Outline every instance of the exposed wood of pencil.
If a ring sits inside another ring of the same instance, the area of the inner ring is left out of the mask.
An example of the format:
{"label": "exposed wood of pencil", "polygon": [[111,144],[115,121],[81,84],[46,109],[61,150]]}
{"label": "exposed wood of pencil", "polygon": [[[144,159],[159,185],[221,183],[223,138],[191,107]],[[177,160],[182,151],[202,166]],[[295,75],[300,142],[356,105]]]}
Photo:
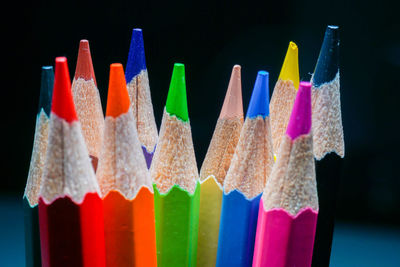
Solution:
{"label": "exposed wood of pencil", "polygon": [[27,199],[30,205],[34,206],[38,204],[39,194],[40,190],[45,162],[47,146],[48,141],[49,123],[49,119],[43,110],[39,114],[36,124],[34,141],[30,165],[27,182],[25,189],[24,195]]}
{"label": "exposed wood of pencil", "polygon": [[317,160],[321,160],[328,152],[336,152],[340,157],[344,157],[345,150],[344,145],[344,139],[342,122],[340,98],[340,84],[339,71],[332,82],[322,84],[317,88],[313,86],[312,91],[312,95],[313,115],[312,119],[314,146],[314,154]]}
{"label": "exposed wood of pencil", "polygon": [[314,210],[318,211],[318,200],[316,188],[315,169],[312,148],[312,134],[307,134],[299,137],[292,141],[286,134],[282,140],[280,149],[278,153],[278,158],[271,173],[270,178],[266,186],[262,197],[265,211],[275,208],[280,208],[284,209],[294,216],[302,209],[306,207],[310,207]]}
{"label": "exposed wood of pencil", "polygon": [[276,84],[273,93],[271,100],[270,107],[270,114],[273,145],[274,152],[277,153],[279,149],[281,141],[285,133],[288,123],[294,102],[296,95],[296,88],[291,80],[286,80],[286,81],[279,79]]}
{"label": "exposed wood of pencil", "polygon": [[[59,197],[68,196],[77,203],[81,202],[86,194],[90,192],[95,192],[99,193],[99,189],[96,178],[89,159],[88,154],[83,137],[80,123],[77,119],[74,106],[71,95],[68,70],[65,71],[66,65],[66,59],[62,58],[57,58],[56,64],[64,69],[61,75],[61,70],[56,78],[54,87],[52,113],[50,119],[47,153],[40,196],[44,199],[46,203],[50,203],[55,199]],[[57,85],[57,77],[59,80]]]}
{"label": "exposed wood of pencil", "polygon": [[130,199],[134,198],[142,186],[146,186],[152,193],[152,187],[149,173],[146,164],[138,137],[135,125],[135,119],[130,108],[130,103],[122,65],[117,63],[111,65],[110,70],[110,74],[107,105],[107,112],[105,122],[105,130],[102,148],[99,161],[97,176],[103,197],[113,190],[119,191],[125,198]]}
{"label": "exposed wood of pencil", "polygon": [[132,79],[127,85],[130,98],[131,102],[131,106],[136,122],[136,127],[138,132],[138,136],[141,143],[146,149],[149,153],[153,152],[158,140],[158,134],[154,116],[153,107],[151,99],[150,89],[147,70],[142,70],[139,74]]}
{"label": "exposed wood of pencil", "polygon": [[273,165],[274,161],[272,151],[271,131],[270,129],[268,117],[263,118],[259,116],[253,119],[249,118],[246,119],[242,129],[241,135],[231,162],[231,165],[226,176],[224,184],[225,192],[228,193],[235,189],[239,190],[241,192],[248,198],[252,198],[258,195],[262,192]]}
{"label": "exposed wood of pencil", "polygon": [[161,194],[162,193],[166,193],[175,183],[190,193],[194,193],[198,177],[198,171],[196,163],[189,121],[182,121],[175,116],[169,114],[165,109],[164,111],[159,137],[159,141],[153,159],[150,170],[151,177],[156,184]]}
{"label": "exposed wood of pencil", "polygon": [[290,42],[280,74],[272,94],[270,105],[270,113],[272,136],[274,152],[276,154],[279,149],[282,137],[284,136],[287,127],[299,84],[298,50],[297,46],[294,42]]}
{"label": "exposed wood of pencil", "polygon": [[93,157],[93,166],[96,167],[98,158],[100,154],[102,138],[103,138],[104,126],[104,117],[99,94],[94,73],[88,40],[82,40],[80,43],[76,69],[75,75],[72,84],[72,92],[77,114],[82,127],[82,131],[88,150],[90,156]]}
{"label": "exposed wood of pencil", "polygon": [[233,69],[227,92],[225,98],[223,106],[214,131],[213,136],[203,163],[200,173],[200,180],[203,181],[212,174],[222,187],[227,172],[229,168],[234,152],[240,136],[241,129],[243,125],[243,109],[241,88],[240,65],[235,65]]}

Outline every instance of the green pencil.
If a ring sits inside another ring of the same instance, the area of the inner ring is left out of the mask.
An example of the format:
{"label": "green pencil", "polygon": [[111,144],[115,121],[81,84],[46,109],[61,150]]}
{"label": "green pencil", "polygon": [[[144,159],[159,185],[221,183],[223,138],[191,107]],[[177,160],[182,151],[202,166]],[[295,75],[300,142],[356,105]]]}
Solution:
{"label": "green pencil", "polygon": [[168,266],[196,266],[196,261],[200,189],[198,178],[198,171],[196,163],[187,106],[184,64],[175,63],[173,71],[170,86],[159,135],[159,139],[150,169],[150,173],[154,183],[157,250],[157,261],[159,267]]}

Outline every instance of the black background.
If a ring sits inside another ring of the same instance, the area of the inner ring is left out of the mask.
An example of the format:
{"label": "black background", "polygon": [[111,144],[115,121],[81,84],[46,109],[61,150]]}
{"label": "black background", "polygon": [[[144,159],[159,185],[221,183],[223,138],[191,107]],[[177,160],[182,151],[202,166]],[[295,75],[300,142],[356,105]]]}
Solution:
{"label": "black background", "polygon": [[243,105],[246,110],[257,71],[262,69],[270,72],[270,94],[277,79],[289,42],[294,40],[299,48],[300,76],[302,80],[309,80],[317,59],[326,26],[330,24],[339,25],[341,30],[341,52],[340,56],[342,113],[345,134],[346,154],[345,159],[339,160],[329,156],[327,167],[320,172],[329,179],[336,179],[338,175],[342,181],[340,189],[337,214],[339,219],[378,223],[400,224],[400,182],[398,168],[398,120],[400,48],[399,36],[398,9],[391,3],[364,1],[264,1],[260,3],[252,1],[180,1],[176,2],[132,1],[85,2],[77,1],[41,1],[19,2],[15,1],[10,8],[4,8],[2,13],[12,14],[1,24],[6,31],[1,41],[7,46],[3,51],[3,66],[7,70],[2,72],[2,152],[6,159],[2,161],[0,184],[0,193],[22,196],[29,166],[39,94],[41,65],[54,65],[55,56],[67,56],[71,77],[74,73],[80,38],[89,39],[95,72],[104,108],[107,93],[109,65],[115,62],[126,63],[132,28],[139,27],[143,29],[148,71],[156,120],[159,127],[174,62],[185,63],[189,114],[199,170],[207,149],[223,100],[233,64],[242,65]]}

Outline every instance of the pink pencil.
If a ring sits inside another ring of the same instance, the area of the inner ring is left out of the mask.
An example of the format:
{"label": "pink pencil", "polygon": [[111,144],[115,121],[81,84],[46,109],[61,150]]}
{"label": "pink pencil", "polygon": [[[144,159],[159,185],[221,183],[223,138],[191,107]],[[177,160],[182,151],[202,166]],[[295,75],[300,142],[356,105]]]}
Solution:
{"label": "pink pencil", "polygon": [[318,201],[315,174],[315,168],[313,154],[311,127],[311,83],[301,81],[286,133],[282,139],[277,159],[263,193],[260,203],[253,261],[253,266],[269,266],[282,267],[291,266],[302,267],[311,266],[313,246],[318,212]]}

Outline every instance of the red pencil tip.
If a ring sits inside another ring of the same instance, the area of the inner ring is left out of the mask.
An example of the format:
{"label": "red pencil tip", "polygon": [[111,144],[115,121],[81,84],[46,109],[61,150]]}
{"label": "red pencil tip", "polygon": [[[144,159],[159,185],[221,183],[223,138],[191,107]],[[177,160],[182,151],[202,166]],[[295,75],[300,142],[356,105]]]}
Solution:
{"label": "red pencil tip", "polygon": [[81,40],[80,42],[78,56],[74,79],[82,78],[87,81],[93,79],[96,85],[96,82],[92,61],[89,44],[88,40]]}
{"label": "red pencil tip", "polygon": [[64,119],[68,122],[78,120],[73,100],[71,89],[71,84],[68,67],[67,60],[65,57],[57,57],[55,61],[55,77],[53,93],[52,102],[52,112],[56,114],[59,117]]}
{"label": "red pencil tip", "polygon": [[128,112],[130,105],[129,95],[127,90],[125,76],[122,64],[117,63],[113,63],[110,67],[110,72],[108,94],[107,105],[106,116],[111,116],[115,118],[122,114]]}

